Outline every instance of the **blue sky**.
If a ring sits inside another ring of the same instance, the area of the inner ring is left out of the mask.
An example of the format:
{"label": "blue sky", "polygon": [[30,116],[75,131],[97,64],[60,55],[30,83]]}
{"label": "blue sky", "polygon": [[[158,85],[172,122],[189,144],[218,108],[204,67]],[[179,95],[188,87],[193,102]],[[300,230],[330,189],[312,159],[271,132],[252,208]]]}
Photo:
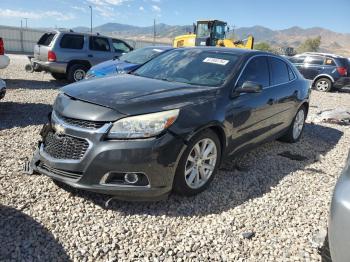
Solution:
{"label": "blue sky", "polygon": [[94,26],[109,22],[113,22],[143,26],[153,25],[153,18],[157,18],[157,23],[164,23],[174,25],[192,24],[195,20],[203,18],[216,18],[227,21],[231,26],[242,27],[246,26],[261,25],[273,29],[283,29],[293,26],[299,26],[305,28],[317,26],[327,28],[339,32],[350,33],[350,0],[291,0],[287,1],[269,0],[230,0],[200,0],[196,1],[192,0],[1,0],[0,9],[0,25],[19,26],[22,18],[28,18],[28,26],[33,27],[63,27],[90,26],[90,14],[89,5],[93,7],[94,19]]}

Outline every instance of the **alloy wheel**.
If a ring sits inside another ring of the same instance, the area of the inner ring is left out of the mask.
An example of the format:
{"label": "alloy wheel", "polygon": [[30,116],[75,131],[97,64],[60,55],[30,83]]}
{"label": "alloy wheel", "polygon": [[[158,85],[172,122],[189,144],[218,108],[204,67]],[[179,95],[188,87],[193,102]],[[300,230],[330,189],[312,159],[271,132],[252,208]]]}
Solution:
{"label": "alloy wheel", "polygon": [[76,81],[80,81],[84,79],[85,78],[85,74],[86,74],[84,70],[80,69],[79,69],[75,71],[74,74],[74,80]]}
{"label": "alloy wheel", "polygon": [[329,87],[329,83],[327,81],[323,80],[322,80],[318,82],[317,81],[316,88],[316,89],[323,92],[327,91]]}
{"label": "alloy wheel", "polygon": [[208,138],[199,141],[194,145],[187,159],[185,167],[185,179],[186,183],[190,188],[195,189],[201,188],[209,179],[213,173],[217,161],[218,155],[217,149],[216,145],[214,141]]}
{"label": "alloy wheel", "polygon": [[302,131],[304,126],[305,118],[305,114],[303,109],[299,110],[295,118],[293,128],[293,137],[294,139],[298,139],[301,134]]}

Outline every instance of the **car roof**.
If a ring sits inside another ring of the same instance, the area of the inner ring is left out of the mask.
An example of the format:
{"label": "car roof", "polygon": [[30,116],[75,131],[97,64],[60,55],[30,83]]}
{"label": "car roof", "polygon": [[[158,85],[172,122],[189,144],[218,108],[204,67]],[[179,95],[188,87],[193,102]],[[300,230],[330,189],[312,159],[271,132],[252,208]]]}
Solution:
{"label": "car roof", "polygon": [[266,52],[255,50],[239,48],[234,48],[216,47],[199,46],[197,47],[189,47],[177,48],[180,49],[199,49],[205,51],[210,51],[226,53],[230,53],[239,55],[254,54],[259,54],[274,55],[274,54]]}
{"label": "car roof", "polygon": [[167,50],[174,49],[174,47],[170,46],[146,46],[148,47],[144,47],[140,49],[154,49],[165,50],[163,51]]}
{"label": "car roof", "polygon": [[315,52],[304,52],[304,53],[296,55],[297,56],[306,56],[304,55],[308,56],[306,55],[313,56],[311,55],[318,56],[325,56],[333,58],[345,58],[342,56],[338,55],[329,53]]}

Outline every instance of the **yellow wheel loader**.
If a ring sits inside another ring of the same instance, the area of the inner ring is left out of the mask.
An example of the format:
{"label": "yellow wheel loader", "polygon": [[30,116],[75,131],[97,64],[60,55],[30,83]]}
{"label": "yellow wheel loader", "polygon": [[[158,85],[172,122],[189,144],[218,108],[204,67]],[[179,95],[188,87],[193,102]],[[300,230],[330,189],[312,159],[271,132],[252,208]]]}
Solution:
{"label": "yellow wheel loader", "polygon": [[186,35],[177,36],[174,40],[173,45],[175,47],[182,47],[205,46],[216,46],[232,48],[238,48],[253,49],[254,41],[254,37],[250,35],[247,39],[235,41],[226,38],[226,34],[229,30],[226,22],[221,21],[217,20],[199,20],[194,26],[194,32]]}

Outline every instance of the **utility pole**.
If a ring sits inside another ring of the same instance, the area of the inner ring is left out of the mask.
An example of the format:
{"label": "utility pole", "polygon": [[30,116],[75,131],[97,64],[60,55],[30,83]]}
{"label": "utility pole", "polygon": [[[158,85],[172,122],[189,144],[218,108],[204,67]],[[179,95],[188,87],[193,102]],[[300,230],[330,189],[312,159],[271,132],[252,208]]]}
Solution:
{"label": "utility pole", "polygon": [[90,7],[90,31],[92,34],[92,7],[90,4],[89,9]]}
{"label": "utility pole", "polygon": [[156,35],[156,19],[154,19],[154,25],[153,29],[154,33],[153,38],[153,45],[155,45]]}
{"label": "utility pole", "polygon": [[26,22],[25,24],[27,29],[28,27],[27,23],[28,19],[28,18],[24,18]]}
{"label": "utility pole", "polygon": [[23,26],[22,18],[21,21],[21,30]]}

